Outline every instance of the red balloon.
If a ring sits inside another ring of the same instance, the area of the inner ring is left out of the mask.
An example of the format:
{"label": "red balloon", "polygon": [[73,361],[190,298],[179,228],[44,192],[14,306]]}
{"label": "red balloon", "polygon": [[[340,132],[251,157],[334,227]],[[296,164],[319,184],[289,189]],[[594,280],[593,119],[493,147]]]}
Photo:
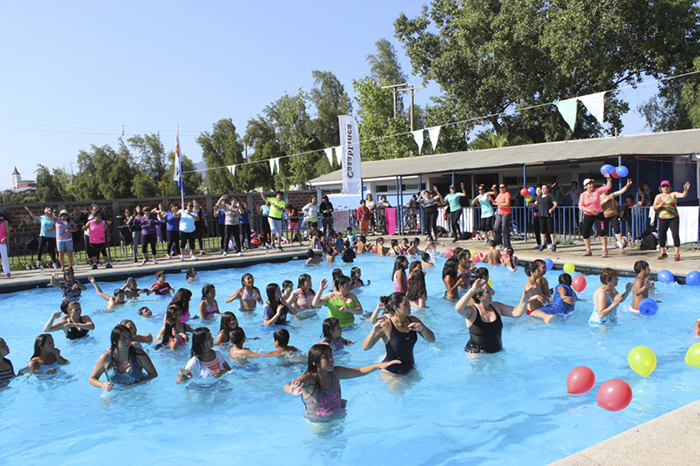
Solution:
{"label": "red balloon", "polygon": [[522,188],[520,192],[521,196],[523,197],[527,197],[529,196],[529,192],[527,188]]}
{"label": "red balloon", "polygon": [[444,254],[447,259],[451,258],[454,254],[454,250],[452,249],[447,249]]}
{"label": "red balloon", "polygon": [[597,394],[598,406],[610,411],[618,411],[627,407],[631,402],[633,395],[632,389],[625,381],[618,379],[612,379],[603,383],[600,387]]}
{"label": "red balloon", "polygon": [[372,245],[371,249],[373,253],[377,253],[377,245]]}
{"label": "red balloon", "polygon": [[587,283],[585,277],[581,275],[578,275],[572,279],[572,286],[576,292],[580,292],[584,290],[586,287]]}
{"label": "red balloon", "polygon": [[620,177],[618,173],[615,171],[613,171],[610,175],[612,178],[617,179]]}
{"label": "red balloon", "polygon": [[582,394],[587,392],[595,385],[595,376],[592,370],[585,366],[579,366],[572,369],[567,378],[567,389],[569,394]]}
{"label": "red balloon", "polygon": [[475,263],[478,263],[482,261],[483,257],[481,253],[478,252],[474,254],[471,260]]}
{"label": "red balloon", "polygon": [[502,259],[507,261],[509,258],[510,257],[508,253],[503,253],[501,256]]}

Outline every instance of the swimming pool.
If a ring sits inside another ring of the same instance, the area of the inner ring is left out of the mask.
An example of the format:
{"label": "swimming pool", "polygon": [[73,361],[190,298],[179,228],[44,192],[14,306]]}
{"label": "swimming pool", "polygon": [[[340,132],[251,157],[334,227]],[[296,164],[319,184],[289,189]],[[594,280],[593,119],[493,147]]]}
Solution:
{"label": "swimming pool", "polygon": [[[200,389],[173,384],[178,370],[189,358],[189,350],[173,354],[146,346],[160,376],[149,384],[108,394],[86,383],[98,356],[108,348],[111,329],[122,318],[132,318],[141,334],[158,332],[162,320],[137,317],[137,309],[145,304],[160,314],[168,301],[152,297],[138,299],[114,312],[98,311],[105,303],[90,289],[82,295],[83,312],[91,316],[97,327],[85,340],[70,343],[61,332],[54,333],[56,345],[71,363],[56,376],[20,377],[0,393],[0,459],[9,464],[147,463],[221,461],[229,463],[312,464],[547,464],[698,399],[700,391],[700,370],[684,365],[685,351],[697,340],[692,333],[699,290],[679,285],[657,285],[655,298],[662,300],[657,316],[645,318],[622,312],[617,327],[598,328],[587,325],[598,277],[589,277],[573,318],[548,325],[524,315],[521,319],[504,318],[504,352],[471,360],[462,350],[469,336],[462,319],[454,310],[453,303],[442,301],[441,262],[426,274],[430,308],[416,313],[436,334],[435,344],[419,339],[415,353],[419,375],[392,389],[376,374],[342,382],[343,397],[349,401],[345,420],[319,433],[302,417],[304,409],[300,398],[286,394],[281,387],[305,371],[305,366],[264,357],[235,370],[213,386]],[[0,302],[1,336],[8,342],[16,371],[31,357],[34,340],[60,302],[60,292],[54,288],[4,295]],[[254,350],[272,351],[272,329],[262,327],[261,309],[248,315],[223,302],[240,285],[241,269],[201,272],[197,283],[185,284],[183,273],[166,278],[176,288],[185,286],[193,290],[193,315],[204,284],[214,283],[221,311],[234,310],[249,339],[246,346]],[[329,278],[332,268],[339,267],[349,274],[350,265],[339,263],[306,268],[298,261],[282,264],[262,264],[248,268],[262,292],[269,281],[291,280],[296,284],[299,273],[311,273],[315,289],[321,278]],[[373,311],[378,297],[394,291],[390,278],[393,259],[361,255],[356,262],[372,285],[357,293],[366,311]],[[335,364],[355,367],[380,361],[384,348],[361,351],[361,342],[372,326],[363,318],[355,328],[342,334],[357,344],[335,356]],[[615,377],[628,381],[635,395],[629,408],[615,413],[596,407],[596,392],[601,382]],[[519,299],[526,275],[491,266],[491,278],[497,293],[494,299],[514,305]],[[305,350],[319,340],[325,309],[315,318],[290,323],[291,344]],[[626,361],[629,350],[638,345],[649,346],[659,359],[655,372],[645,379],[631,371]],[[587,394],[572,397],[566,393],[566,376],[573,366],[587,365],[596,373],[596,386]],[[548,272],[546,276],[553,286],[560,272]],[[139,286],[151,285],[156,279],[140,278]],[[102,283],[107,293],[118,284]],[[217,320],[206,324],[216,334]],[[621,278],[619,290],[630,280]]]}

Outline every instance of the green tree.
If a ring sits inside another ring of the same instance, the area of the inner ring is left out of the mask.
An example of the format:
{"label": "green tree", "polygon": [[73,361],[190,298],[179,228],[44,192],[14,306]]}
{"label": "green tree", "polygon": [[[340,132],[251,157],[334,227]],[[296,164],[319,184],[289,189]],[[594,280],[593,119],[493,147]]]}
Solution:
{"label": "green tree", "polygon": [[[659,95],[653,97],[637,109],[645,118],[648,126],[654,132],[696,128],[700,127],[700,75],[692,75],[687,77],[665,81],[660,87]],[[700,57],[696,57],[691,71],[700,71]]]}
{"label": "green tree", "polygon": [[142,136],[138,135],[128,138],[129,146],[140,153],[139,162],[142,172],[156,182],[161,181],[165,175],[166,169],[166,157],[164,147],[159,134],[147,134]]}
{"label": "green tree", "polygon": [[620,116],[628,110],[628,105],[612,92],[606,99],[606,119],[612,128],[603,128],[593,118],[582,112],[573,134],[552,105],[505,116],[504,112],[616,88],[621,85],[639,82],[643,75],[662,76],[686,67],[696,53],[699,34],[697,7],[692,0],[662,0],[655,2],[624,0],[606,3],[590,0],[564,0],[553,2],[526,0],[434,0],[419,18],[409,19],[403,14],[395,21],[396,35],[403,45],[416,73],[426,81],[434,80],[444,92],[435,103],[453,109],[453,121],[486,116],[482,123],[489,123],[497,135],[507,128],[510,135],[524,137],[537,142],[575,137],[582,138],[613,132],[622,128]]}
{"label": "green tree", "polygon": [[74,179],[76,197],[81,200],[113,199],[118,198],[128,198],[135,192],[132,187],[132,182],[139,173],[131,156],[126,146],[122,143],[118,152],[108,145],[101,147],[93,146],[90,152],[81,150],[78,155],[78,165],[79,169]]}
{"label": "green tree", "polygon": [[37,188],[36,197],[40,202],[54,202],[64,200],[73,200],[70,191],[70,176],[63,168],[55,168],[52,170],[43,165],[39,164],[36,171]]}
{"label": "green tree", "polygon": [[202,156],[207,165],[207,170],[204,183],[210,193],[214,194],[240,192],[243,185],[240,181],[238,171],[235,179],[227,167],[234,164],[240,164],[244,162],[243,153],[244,146],[241,138],[236,131],[236,127],[231,119],[222,119],[215,123],[211,133],[205,131],[198,137],[197,142],[202,147]]}
{"label": "green tree", "polygon": [[325,71],[320,71],[316,70],[311,73],[314,79],[314,88],[310,91],[309,99],[315,107],[318,117],[313,121],[314,133],[324,147],[330,147],[339,145],[339,136],[338,115],[348,115],[352,113],[352,102],[341,83],[333,73]]}

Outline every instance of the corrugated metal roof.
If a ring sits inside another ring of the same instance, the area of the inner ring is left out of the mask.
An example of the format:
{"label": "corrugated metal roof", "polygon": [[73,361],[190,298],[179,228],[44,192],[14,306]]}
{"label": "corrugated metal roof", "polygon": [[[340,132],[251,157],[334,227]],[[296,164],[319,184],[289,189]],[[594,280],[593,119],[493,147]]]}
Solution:
{"label": "corrugated metal roof", "polygon": [[[551,164],[586,161],[623,156],[653,156],[690,155],[700,153],[700,129],[626,136],[564,141],[498,148],[384,160],[362,162],[362,176],[363,180],[397,176],[476,170],[488,168],[502,168],[513,166]],[[341,181],[342,177],[340,169],[309,181],[310,185]]]}

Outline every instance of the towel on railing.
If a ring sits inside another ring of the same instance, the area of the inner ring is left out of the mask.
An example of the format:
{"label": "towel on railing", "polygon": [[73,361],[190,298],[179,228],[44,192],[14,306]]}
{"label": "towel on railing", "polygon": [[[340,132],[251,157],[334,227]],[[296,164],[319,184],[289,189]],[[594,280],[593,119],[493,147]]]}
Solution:
{"label": "towel on railing", "polygon": [[[699,237],[699,223],[700,207],[696,206],[683,206],[677,207],[679,214],[679,233],[681,244],[684,244],[698,241]],[[655,209],[649,209],[649,217],[652,224],[653,224],[656,213]],[[667,236],[667,243],[674,246],[672,237],[669,233]]]}

